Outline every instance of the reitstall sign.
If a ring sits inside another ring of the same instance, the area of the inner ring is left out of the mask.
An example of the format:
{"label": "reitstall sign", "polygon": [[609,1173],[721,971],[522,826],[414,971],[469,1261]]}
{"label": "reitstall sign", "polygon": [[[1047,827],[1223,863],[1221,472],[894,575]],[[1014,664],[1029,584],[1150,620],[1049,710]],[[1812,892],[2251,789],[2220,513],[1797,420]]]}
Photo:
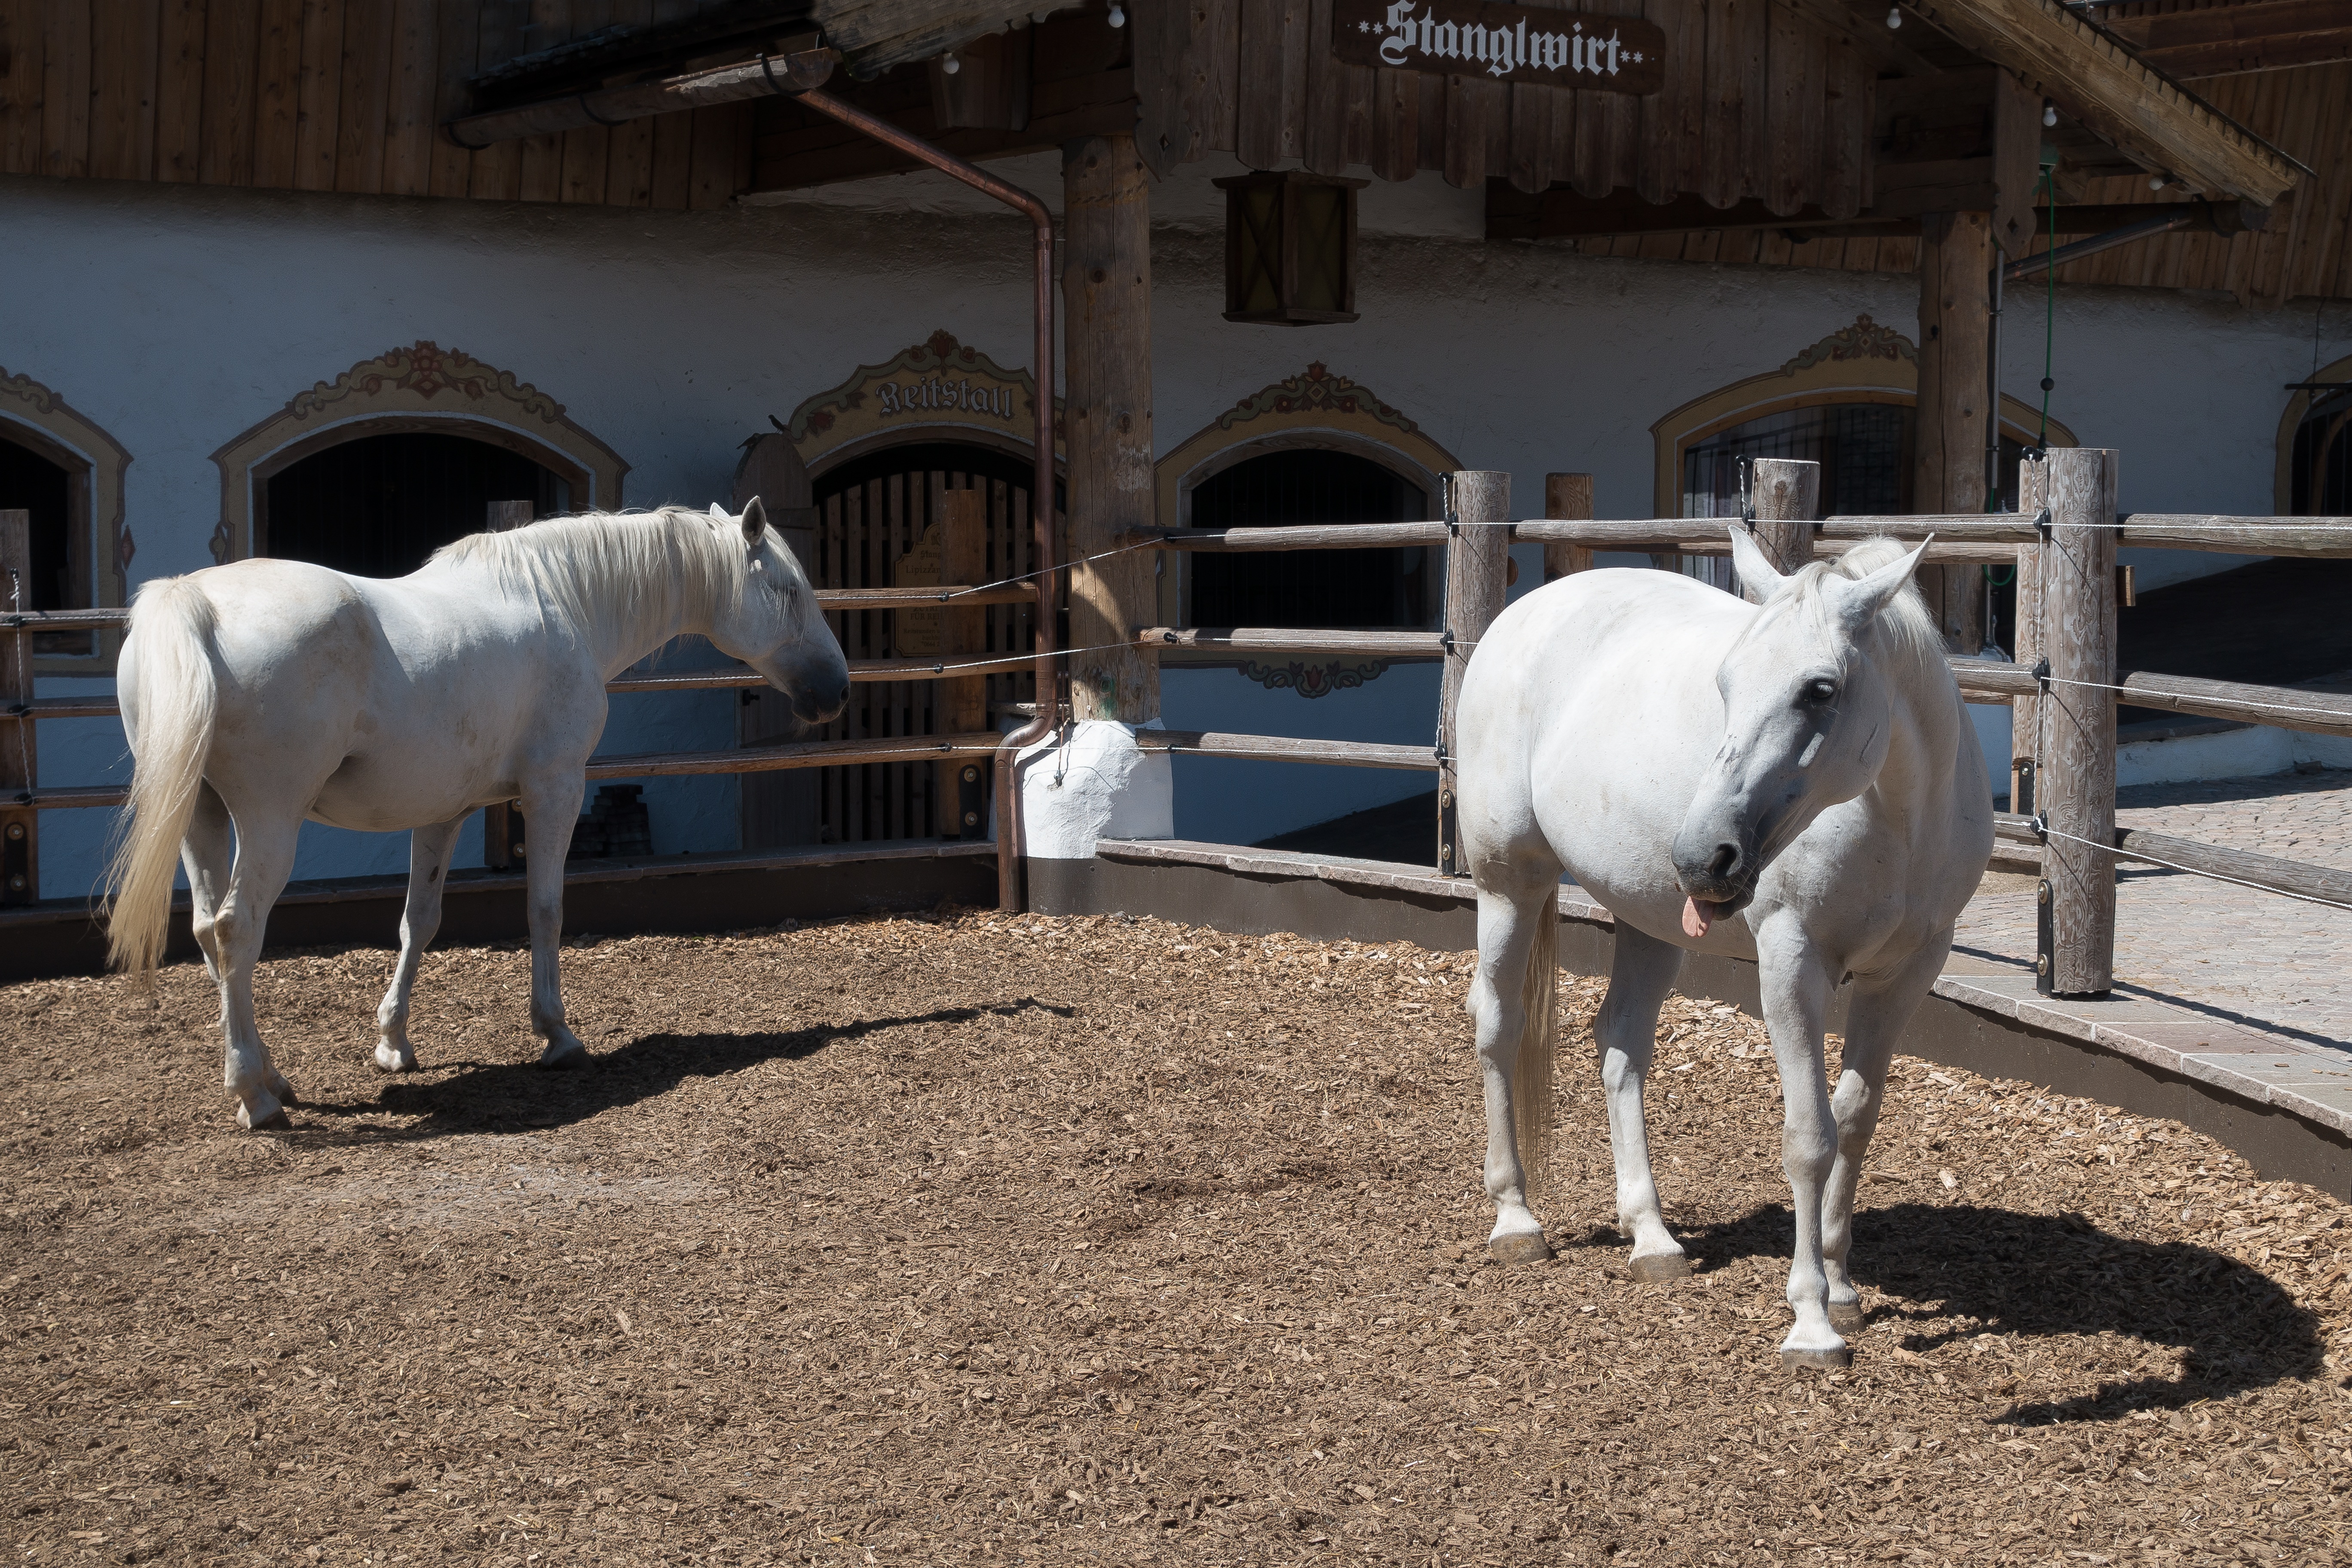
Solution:
{"label": "reitstall sign", "polygon": [[1660,26],[1639,18],[1540,9],[1505,4],[1448,4],[1442,0],[1333,0],[1331,45],[1336,57],[1349,63],[1459,76],[1482,75],[1501,80],[1638,95],[1657,93],[1664,86],[1664,36]]}

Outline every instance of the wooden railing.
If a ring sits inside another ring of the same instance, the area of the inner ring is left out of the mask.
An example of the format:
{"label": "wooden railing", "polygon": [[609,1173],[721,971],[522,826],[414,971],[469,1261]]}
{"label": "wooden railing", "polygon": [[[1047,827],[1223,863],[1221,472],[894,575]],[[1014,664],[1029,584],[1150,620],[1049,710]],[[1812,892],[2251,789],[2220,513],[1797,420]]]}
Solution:
{"label": "wooden railing", "polygon": [[[2120,514],[2114,509],[2116,455],[2084,448],[2053,451],[2021,468],[2024,510],[2011,515],[1809,518],[1812,465],[1791,463],[1754,522],[1759,540],[1783,566],[1839,554],[1865,538],[1932,539],[1931,563],[2014,563],[2020,586],[2016,660],[1953,657],[1949,665],[1969,700],[2014,706],[2011,801],[2024,809],[2000,819],[2002,837],[2040,848],[2043,860],[2038,968],[2042,988],[2062,994],[2104,994],[2112,984],[2116,860],[2152,862],[2296,897],[2352,905],[2352,873],[2115,826],[2116,707],[2121,703],[2316,733],[2352,736],[2352,696],[2117,668],[2115,552],[2120,544],[2310,557],[2352,556],[2352,519]],[[1181,754],[1437,772],[1439,776],[1438,865],[1454,872],[1450,740],[1461,670],[1506,598],[1512,542],[1543,542],[1549,579],[1589,568],[1597,551],[1728,554],[1728,539],[1687,518],[1610,521],[1571,515],[1512,521],[1507,474],[1451,475],[1449,521],[1141,531],[1125,541],[1129,549],[1219,553],[1441,545],[1448,554],[1444,627],[1437,631],[1149,626],[1134,631],[1136,646],[1150,654],[1260,655],[1281,652],[1444,661],[1436,744],[1428,747],[1199,731],[1141,731],[1144,749]],[[121,804],[121,786],[34,786],[32,729],[39,720],[120,716],[112,697],[34,698],[29,677],[31,639],[40,632],[120,629],[125,611],[16,612],[0,605],[0,902],[37,898],[37,812]],[[590,779],[751,773],[865,762],[941,760],[994,752],[1000,738],[978,732],[593,758]],[[824,592],[817,596],[827,610],[877,610],[1034,602],[1037,584]],[[852,680],[952,679],[990,663],[1016,668],[1028,656],[966,654],[855,661]],[[759,687],[761,677],[740,666],[624,676],[607,686],[615,694]],[[1590,510],[1586,476],[1554,475],[1548,510]],[[0,512],[0,564],[26,561],[24,513]]]}

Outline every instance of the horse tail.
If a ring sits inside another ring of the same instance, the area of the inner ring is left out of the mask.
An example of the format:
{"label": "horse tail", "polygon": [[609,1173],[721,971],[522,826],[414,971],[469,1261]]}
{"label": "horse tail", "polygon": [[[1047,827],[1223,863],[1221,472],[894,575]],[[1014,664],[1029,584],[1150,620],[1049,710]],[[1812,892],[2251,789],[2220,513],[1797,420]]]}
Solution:
{"label": "horse tail", "polygon": [[1512,1076],[1513,1132],[1522,1171],[1523,1194],[1531,1205],[1546,1190],[1552,1130],[1556,1048],[1556,997],[1558,980],[1558,896],[1556,888],[1540,901],[1522,987],[1522,1027]]}
{"label": "horse tail", "polygon": [[153,583],[137,596],[121,657],[121,673],[136,691],[141,721],[127,812],[120,821],[106,881],[110,959],[115,967],[136,973],[155,970],[164,948],[181,844],[192,818],[215,725],[217,697],[214,660],[215,609],[203,589],[187,576]]}

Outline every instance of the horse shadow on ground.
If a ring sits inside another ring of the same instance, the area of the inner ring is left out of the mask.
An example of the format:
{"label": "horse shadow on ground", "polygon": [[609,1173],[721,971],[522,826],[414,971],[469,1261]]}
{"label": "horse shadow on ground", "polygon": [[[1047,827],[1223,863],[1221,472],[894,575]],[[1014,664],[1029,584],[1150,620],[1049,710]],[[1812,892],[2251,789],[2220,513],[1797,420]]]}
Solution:
{"label": "horse shadow on ground", "polygon": [[[2136,1409],[2171,1408],[2324,1373],[2318,1320],[2266,1275],[2224,1254],[2190,1242],[2146,1242],[2106,1233],[2079,1214],[2033,1215],[1978,1206],[1905,1204],[1857,1212],[1852,1258],[1856,1282],[1892,1297],[1870,1314],[1873,1329],[1892,1322],[1921,1325],[1897,1342],[1921,1353],[1979,1333],[2043,1337],[2115,1333],[2185,1351],[2179,1376],[2135,1376],[2069,1400],[2016,1403],[1999,1419],[2021,1426],[2116,1419]],[[1793,1218],[1785,1205],[1771,1204],[1732,1221],[1682,1233],[1686,1250],[1709,1268],[1740,1257],[1790,1258]]]}
{"label": "horse shadow on ground", "polygon": [[[803,1060],[834,1045],[880,1031],[931,1024],[968,1024],[987,1016],[1009,1017],[1032,1010],[1069,1016],[1071,1008],[1027,997],[1000,1005],[938,1009],[925,1014],[822,1024],[790,1031],[646,1035],[593,1058],[578,1069],[548,1070],[535,1062],[431,1064],[416,1078],[390,1078],[373,1099],[295,1103],[296,1129],[286,1136],[299,1145],[328,1146],[411,1141],[470,1133],[535,1131],[572,1125],[605,1111],[658,1097],[689,1079],[724,1077],[772,1061]],[[411,1119],[393,1127],[357,1119],[385,1114]]]}

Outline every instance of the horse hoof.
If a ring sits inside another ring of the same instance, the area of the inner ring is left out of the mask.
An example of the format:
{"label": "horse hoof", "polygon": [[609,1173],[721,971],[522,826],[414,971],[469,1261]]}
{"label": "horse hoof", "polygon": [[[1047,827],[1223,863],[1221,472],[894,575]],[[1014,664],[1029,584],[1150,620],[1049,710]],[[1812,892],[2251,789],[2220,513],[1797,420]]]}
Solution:
{"label": "horse hoof", "polygon": [[1553,1258],[1553,1251],[1539,1233],[1520,1233],[1491,1238],[1487,1245],[1487,1255],[1494,1262],[1507,1266],[1543,1262]]}
{"label": "horse hoof", "polygon": [[1808,1368],[1825,1370],[1844,1370],[1852,1365],[1852,1352],[1849,1347],[1841,1344],[1835,1347],[1803,1347],[1781,1346],[1780,1352],[1781,1364],[1788,1369]]}
{"label": "horse hoof", "polygon": [[539,1064],[544,1068],[554,1070],[566,1070],[584,1068],[591,1060],[590,1054],[584,1047],[575,1043],[561,1047],[551,1046],[542,1055]]}
{"label": "horse hoof", "polygon": [[379,1070],[388,1073],[398,1073],[413,1070],[416,1064],[415,1052],[396,1050],[388,1045],[380,1043],[375,1048],[373,1058],[374,1064]]}
{"label": "horse hoof", "polygon": [[1666,1283],[1689,1277],[1691,1270],[1687,1256],[1678,1253],[1633,1257],[1629,1262],[1629,1273],[1634,1281],[1651,1283]]}
{"label": "horse hoof", "polygon": [[1852,1303],[1830,1303],[1825,1310],[1832,1327],[1843,1336],[1850,1336],[1864,1328],[1866,1313],[1859,1301]]}
{"label": "horse hoof", "polygon": [[256,1094],[250,1102],[240,1102],[236,1115],[239,1125],[249,1131],[290,1131],[292,1124],[283,1107],[275,1096],[265,1090]]}

